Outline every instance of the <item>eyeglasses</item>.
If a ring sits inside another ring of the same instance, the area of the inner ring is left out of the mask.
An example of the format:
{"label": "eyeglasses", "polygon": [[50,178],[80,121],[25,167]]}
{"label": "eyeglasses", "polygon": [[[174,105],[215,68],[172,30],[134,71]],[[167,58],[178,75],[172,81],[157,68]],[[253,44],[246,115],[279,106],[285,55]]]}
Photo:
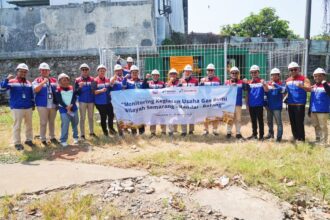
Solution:
{"label": "eyeglasses", "polygon": [[300,69],[296,68],[293,68],[288,71],[292,72],[296,72]]}
{"label": "eyeglasses", "polygon": [[250,74],[257,74],[259,72],[255,71],[251,71]]}
{"label": "eyeglasses", "polygon": [[82,68],[81,71],[88,71],[90,69],[86,68]]}
{"label": "eyeglasses", "polygon": [[231,74],[236,75],[240,73],[237,72],[231,72]]}
{"label": "eyeglasses", "polygon": [[210,70],[206,70],[209,72],[214,72],[214,70],[208,69]]}

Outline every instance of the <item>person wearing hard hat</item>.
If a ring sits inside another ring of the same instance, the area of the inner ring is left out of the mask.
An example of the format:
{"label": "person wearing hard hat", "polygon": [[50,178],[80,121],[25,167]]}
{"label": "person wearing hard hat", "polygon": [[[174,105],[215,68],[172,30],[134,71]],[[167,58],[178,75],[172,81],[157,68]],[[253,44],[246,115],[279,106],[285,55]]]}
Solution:
{"label": "person wearing hard hat", "polygon": [[79,109],[80,117],[80,125],[81,139],[85,140],[86,136],[85,135],[85,127],[86,111],[88,116],[89,131],[89,135],[92,137],[97,137],[95,133],[94,132],[94,94],[92,90],[92,83],[94,82],[94,78],[90,76],[90,67],[85,63],[84,63],[80,65],[81,76],[76,79],[75,82],[75,89],[77,90],[78,94]]}
{"label": "person wearing hard hat", "polygon": [[[207,76],[201,79],[200,85],[203,86],[220,86],[220,80],[215,74],[215,68],[214,64],[208,64],[207,69],[206,67],[207,75]],[[213,127],[213,134],[216,136],[220,135],[219,134],[217,130],[218,129],[219,121],[219,120],[215,118],[209,117],[208,119],[207,117],[204,123],[204,133],[203,135],[205,136],[209,134],[209,124],[211,123]]]}
{"label": "person wearing hard hat", "polygon": [[288,105],[288,110],[291,127],[292,132],[294,141],[305,141],[305,133],[304,124],[305,112],[305,108],[307,97],[307,92],[310,91],[310,83],[309,79],[300,74],[300,66],[295,62],[291,62],[288,66],[289,74],[290,72],[290,77],[286,81],[286,85],[287,97],[286,101]]}
{"label": "person wearing hard hat", "polygon": [[108,136],[110,131],[111,134],[116,134],[116,132],[113,126],[114,115],[113,111],[113,107],[111,103],[110,90],[110,79],[106,77],[107,68],[103,65],[102,64],[97,67],[97,72],[98,76],[94,78],[93,89],[95,97],[94,101],[96,107],[99,112],[101,121],[101,125],[104,136]]}
{"label": "person wearing hard hat", "polygon": [[[159,80],[160,76],[160,72],[156,69],[155,69],[151,72],[151,76],[150,74],[147,74],[144,82],[145,86],[143,87],[150,89],[161,89],[165,87],[165,83],[163,81]],[[151,138],[156,136],[156,125],[150,125]],[[161,133],[162,135],[166,135],[166,125],[160,125],[161,127]],[[151,79],[152,77],[152,80],[148,80]]]}
{"label": "person wearing hard hat", "polygon": [[24,150],[24,147],[21,142],[21,124],[24,119],[25,125],[25,135],[26,139],[25,144],[31,147],[35,146],[33,142],[32,143],[33,138],[32,117],[32,111],[34,107],[34,98],[32,86],[31,82],[26,79],[26,76],[29,70],[28,66],[24,63],[20,63],[16,68],[16,78],[10,73],[5,80],[1,82],[1,90],[5,91],[9,90],[10,95],[9,102],[10,108],[12,112],[14,121],[13,128],[13,140],[15,148],[19,151]]}
{"label": "person wearing hard hat", "polygon": [[313,73],[315,84],[311,87],[310,108],[309,110],[311,115],[312,123],[315,129],[316,139],[316,143],[321,145],[328,146],[328,128],[327,124],[330,111],[330,84],[326,80],[326,76],[327,74],[323,68],[317,68]]}
{"label": "person wearing hard hat", "polygon": [[[177,70],[175,68],[171,68],[168,73],[168,81],[167,81],[165,86],[168,87],[178,87],[179,85],[179,79]],[[176,124],[170,124],[169,126],[168,124],[169,132],[169,136],[173,136],[174,132],[177,132],[178,125]]]}
{"label": "person wearing hard hat", "polygon": [[[197,78],[193,77],[192,75],[193,71],[192,66],[188,64],[189,65],[186,65],[184,69],[183,76],[180,80],[179,82],[179,86],[185,87],[198,86],[199,83]],[[183,137],[187,135],[187,131],[188,125],[181,125],[181,129],[182,131],[181,136],[183,136]],[[189,124],[189,133],[191,136],[194,132],[194,124]]]}
{"label": "person wearing hard hat", "polygon": [[[110,83],[111,91],[113,91],[123,90],[124,89],[123,84],[124,77],[123,76],[123,70],[121,65],[120,64],[116,64],[114,67],[114,76],[110,78]],[[123,135],[123,131],[118,122],[117,123],[118,134],[121,136]],[[110,96],[111,94],[111,92],[110,91]],[[127,129],[124,130],[127,131]]]}
{"label": "person wearing hard hat", "polygon": [[268,83],[268,92],[266,93],[267,99],[267,107],[266,105],[267,113],[267,122],[269,130],[268,135],[264,138],[266,139],[270,139],[274,138],[273,119],[274,117],[277,125],[277,133],[276,142],[281,142],[283,133],[283,127],[281,114],[282,112],[283,101],[283,97],[285,90],[284,84],[281,82],[280,77],[281,71],[277,68],[273,68],[270,73],[270,79],[271,79]]}
{"label": "person wearing hard hat", "polygon": [[[236,135],[236,139],[240,140],[244,139],[241,134],[241,121],[242,109],[243,89],[243,82],[240,78],[240,70],[235,66],[230,69],[230,79],[225,82],[225,85],[233,86],[237,87],[236,106],[235,105],[234,119],[233,123],[235,123]],[[231,138],[232,134],[231,135],[232,130],[232,126],[231,124],[227,124],[227,133],[226,138],[229,139]]]}
{"label": "person wearing hard hat", "polygon": [[35,102],[38,111],[40,123],[40,139],[43,145],[45,146],[49,145],[46,138],[47,124],[49,125],[49,130],[50,142],[55,144],[59,143],[55,137],[55,121],[57,110],[57,103],[55,94],[57,87],[57,82],[56,78],[50,77],[50,66],[46,63],[40,63],[39,68],[40,76],[35,79],[32,83],[33,87],[33,90],[35,94]]}
{"label": "person wearing hard hat", "polygon": [[130,74],[131,70],[130,70],[134,62],[133,58],[131,57],[127,57],[126,62],[127,63],[123,68],[123,73],[124,77],[130,77]]}
{"label": "person wearing hard hat", "polygon": [[59,110],[61,121],[61,132],[60,143],[62,147],[67,147],[69,143],[67,143],[70,124],[72,128],[73,134],[73,144],[78,144],[78,122],[79,124],[78,109],[76,103],[78,92],[74,87],[70,85],[70,79],[68,75],[64,73],[60,73],[58,77],[58,81],[59,85],[56,91],[56,95],[59,105]]}
{"label": "person wearing hard hat", "polygon": [[258,125],[259,127],[259,140],[264,140],[264,129],[263,112],[264,98],[264,94],[268,91],[268,87],[265,81],[259,77],[260,72],[260,68],[256,65],[252,65],[250,69],[250,73],[252,79],[248,81],[245,79],[243,81],[245,90],[247,91],[246,101],[246,105],[249,111],[252,124],[252,128],[253,132],[251,136],[247,138],[249,140],[253,139],[257,140],[258,138]]}
{"label": "person wearing hard hat", "polygon": [[[123,83],[124,90],[125,89],[143,89],[145,88],[145,84],[143,80],[139,78],[139,69],[136,65],[132,65],[130,71],[130,78],[124,78]],[[143,125],[138,125],[139,134],[141,135],[145,133],[145,126]],[[135,135],[137,134],[137,129],[135,128],[131,128],[132,134]]]}

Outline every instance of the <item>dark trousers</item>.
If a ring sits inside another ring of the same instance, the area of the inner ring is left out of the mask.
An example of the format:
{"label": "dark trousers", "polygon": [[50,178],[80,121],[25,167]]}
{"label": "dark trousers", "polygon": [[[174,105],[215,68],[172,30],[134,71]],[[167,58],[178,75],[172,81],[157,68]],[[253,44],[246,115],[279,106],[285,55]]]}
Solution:
{"label": "dark trousers", "polygon": [[289,117],[291,126],[292,133],[295,140],[304,141],[305,141],[304,119],[305,117],[305,105],[289,105],[288,108]]}
{"label": "dark trousers", "polygon": [[258,106],[256,107],[249,107],[249,111],[252,123],[253,136],[257,136],[258,135],[258,131],[257,130],[259,124],[259,138],[263,138],[264,134],[264,129],[263,112],[263,106]]}
{"label": "dark trousers", "polygon": [[[101,105],[96,104],[96,107],[99,112],[101,120],[101,126],[104,134],[107,135],[108,133],[108,128],[111,129],[109,130],[114,130],[113,125],[114,114],[113,111],[113,107],[111,103],[107,104]],[[107,121],[108,122],[108,126],[107,128]]]}

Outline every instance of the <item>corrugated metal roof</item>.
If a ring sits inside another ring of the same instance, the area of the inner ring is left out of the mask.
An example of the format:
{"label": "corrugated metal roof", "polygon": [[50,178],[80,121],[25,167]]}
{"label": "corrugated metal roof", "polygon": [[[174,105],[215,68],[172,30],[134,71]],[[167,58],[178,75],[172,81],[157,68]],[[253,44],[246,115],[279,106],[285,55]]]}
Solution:
{"label": "corrugated metal roof", "polygon": [[23,7],[30,6],[37,6],[48,5],[50,4],[49,0],[8,0],[7,2],[11,4],[13,4],[17,6]]}

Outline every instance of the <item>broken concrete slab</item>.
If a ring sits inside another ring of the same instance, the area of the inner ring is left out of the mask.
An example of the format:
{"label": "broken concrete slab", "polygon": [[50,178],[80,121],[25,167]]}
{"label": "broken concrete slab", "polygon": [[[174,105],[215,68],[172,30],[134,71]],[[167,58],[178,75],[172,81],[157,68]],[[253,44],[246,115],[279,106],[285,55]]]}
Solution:
{"label": "broken concrete slab", "polygon": [[93,181],[112,180],[137,177],[147,175],[147,172],[128,169],[123,169],[98,165],[94,165],[61,161],[45,161],[45,160],[21,164],[8,164],[0,165],[0,196],[10,195],[24,193],[31,193],[41,191],[46,191],[66,187],[73,185],[81,185]]}
{"label": "broken concrete slab", "polygon": [[278,198],[271,194],[263,191],[259,191],[252,189],[245,190],[239,187],[234,186],[222,190],[216,189],[204,189],[195,193],[192,198],[202,206],[209,206],[213,209],[219,211],[224,215],[233,218],[248,220],[262,220],[266,219],[271,220],[279,220],[283,219],[284,215],[284,211],[289,206],[285,203],[281,203]]}

